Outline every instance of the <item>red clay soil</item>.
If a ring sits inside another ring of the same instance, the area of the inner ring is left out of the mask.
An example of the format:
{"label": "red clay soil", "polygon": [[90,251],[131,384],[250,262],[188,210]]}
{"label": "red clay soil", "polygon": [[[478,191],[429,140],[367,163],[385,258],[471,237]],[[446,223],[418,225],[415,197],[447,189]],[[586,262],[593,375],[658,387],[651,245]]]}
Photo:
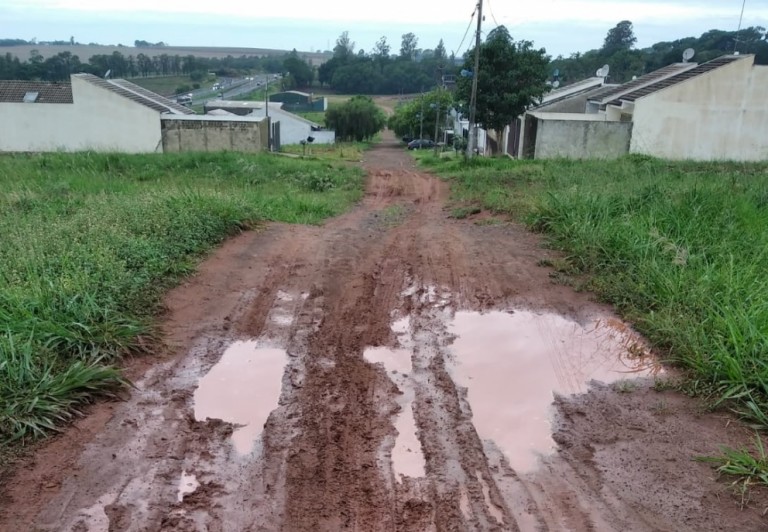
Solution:
{"label": "red clay soil", "polygon": [[[166,344],[154,357],[135,362],[136,388],[125,402],[98,405],[83,420],[46,444],[18,468],[2,489],[0,530],[103,531],[308,531],[609,530],[766,530],[768,523],[761,513],[768,500],[757,491],[745,510],[709,466],[691,457],[717,452],[719,444],[744,445],[751,435],[742,425],[721,414],[704,413],[699,403],[675,393],[654,391],[647,379],[619,392],[615,387],[596,385],[586,394],[556,398],[553,413],[556,451],[544,454],[530,471],[515,471],[502,450],[475,430],[471,397],[453,378],[451,346],[454,339],[446,324],[455,312],[523,309],[560,315],[580,323],[610,311],[584,294],[552,282],[549,270],[536,264],[550,256],[535,237],[516,224],[480,224],[449,218],[447,183],[416,169],[410,156],[390,137],[366,154],[367,196],[354,210],[319,227],[272,224],[231,239],[202,264],[196,275],[168,294],[162,323]],[[210,371],[233,341],[252,339],[287,352],[280,393],[251,452],[240,454],[230,438],[239,427],[223,420],[196,420],[194,396],[199,380]],[[410,380],[415,428],[423,457],[423,470],[416,476],[395,474],[393,462],[406,377]],[[412,372],[404,378],[365,358],[367,347],[404,347],[392,322],[406,317]],[[198,482],[181,498],[178,485],[184,472]],[[522,386],[525,373],[510,373],[508,387]]]}

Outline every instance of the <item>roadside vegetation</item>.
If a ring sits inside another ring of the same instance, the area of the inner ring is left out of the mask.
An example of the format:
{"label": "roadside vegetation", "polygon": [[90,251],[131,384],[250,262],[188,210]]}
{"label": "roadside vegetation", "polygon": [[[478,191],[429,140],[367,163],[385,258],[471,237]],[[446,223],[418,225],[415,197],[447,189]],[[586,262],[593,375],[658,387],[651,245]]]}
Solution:
{"label": "roadside vegetation", "polygon": [[209,154],[126,155],[83,153],[0,156],[0,232],[4,239],[0,251],[0,431],[0,446],[22,442],[56,429],[77,415],[81,406],[99,396],[117,393],[126,383],[116,366],[124,355],[153,349],[152,320],[164,291],[193,270],[202,255],[228,236],[266,220],[313,224],[344,211],[362,195],[362,171],[343,165],[263,155],[253,156],[231,153]]}
{"label": "roadside vegetation", "polygon": [[768,276],[768,164],[670,162],[642,156],[629,156],[616,161],[517,161],[497,159],[438,159],[424,155],[421,162],[454,179],[454,198],[460,206],[475,205],[525,222],[533,229],[547,234],[551,245],[567,253],[562,265],[565,274],[586,274],[583,286],[610,302],[649,339],[665,359],[689,371],[685,389],[733,408],[762,430],[768,428]]}
{"label": "roadside vegetation", "polygon": [[293,155],[299,155],[306,158],[313,159],[331,160],[342,161],[357,162],[362,159],[364,151],[370,148],[372,142],[338,142],[334,144],[290,145],[281,145],[281,152]]}

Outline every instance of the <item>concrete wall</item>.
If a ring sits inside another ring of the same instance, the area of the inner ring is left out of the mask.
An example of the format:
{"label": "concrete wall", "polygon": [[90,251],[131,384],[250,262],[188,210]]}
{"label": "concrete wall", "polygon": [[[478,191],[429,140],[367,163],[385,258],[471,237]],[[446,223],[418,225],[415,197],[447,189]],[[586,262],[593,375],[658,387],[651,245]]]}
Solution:
{"label": "concrete wall", "polygon": [[768,159],[768,66],[753,66],[753,57],[746,56],[740,60],[682,83],[637,100],[634,111],[634,130],[630,151],[640,153],[671,159],[755,161]]}
{"label": "concrete wall", "polygon": [[0,103],[0,151],[42,152],[49,151],[108,151],[134,153],[141,153],[161,151],[160,113],[75,77],[72,80],[73,104],[11,103]]}
{"label": "concrete wall", "polygon": [[632,131],[632,123],[626,123],[586,120],[542,119],[538,119],[536,131],[535,151],[533,155],[536,159],[559,158],[586,159],[590,158],[605,159],[616,158],[628,153]]}
{"label": "concrete wall", "polygon": [[176,116],[162,118],[162,144],[165,152],[187,152],[196,151],[203,152],[226,151],[258,152],[267,149],[267,132],[268,124],[266,120],[235,120],[221,117],[191,118],[182,118]]}

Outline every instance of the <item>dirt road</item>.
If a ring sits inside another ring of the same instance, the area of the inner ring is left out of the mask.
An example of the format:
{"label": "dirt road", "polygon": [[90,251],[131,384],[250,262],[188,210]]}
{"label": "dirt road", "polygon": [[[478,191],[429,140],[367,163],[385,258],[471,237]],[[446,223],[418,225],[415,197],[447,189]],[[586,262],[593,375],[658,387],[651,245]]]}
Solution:
{"label": "dirt road", "polygon": [[[691,461],[692,456],[715,452],[719,443],[742,443],[749,433],[729,419],[701,412],[696,403],[672,392],[654,392],[651,379],[623,380],[659,372],[640,338],[588,296],[552,282],[547,269],[536,265],[549,254],[522,227],[489,219],[454,220],[446,209],[448,184],[416,170],[409,155],[389,138],[366,155],[367,194],[357,209],[320,227],[274,225],[233,238],[201,266],[198,274],[169,294],[163,328],[168,348],[157,360],[135,361],[136,387],[128,401],[98,406],[87,418],[45,446],[10,480],[3,494],[2,530],[111,531],[251,531],[668,530],[759,530],[768,527],[757,501],[743,512],[706,465]],[[584,393],[591,378],[618,382]]]}

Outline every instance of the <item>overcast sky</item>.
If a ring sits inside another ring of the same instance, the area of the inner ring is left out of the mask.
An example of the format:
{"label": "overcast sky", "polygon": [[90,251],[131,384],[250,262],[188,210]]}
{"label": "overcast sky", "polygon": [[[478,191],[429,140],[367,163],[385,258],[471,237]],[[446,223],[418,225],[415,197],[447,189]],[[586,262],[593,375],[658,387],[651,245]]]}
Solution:
{"label": "overcast sky", "polygon": [[[470,43],[471,34],[461,43],[476,0],[386,0],[378,3],[361,0],[230,0],[224,2],[181,0],[0,0],[0,37],[46,40],[68,40],[71,35],[81,43],[119,44],[132,45],[134,40],[161,41],[180,46],[239,46],[304,50],[309,51],[330,49],[341,32],[347,30],[358,47],[369,51],[379,37],[386,36],[395,52],[399,47],[401,35],[407,32],[416,33],[421,48],[433,48],[442,37],[448,50],[463,53]],[[619,21],[627,19],[633,21],[640,48],[658,41],[698,35],[710,29],[736,30],[743,0],[485,0],[485,32],[502,23],[509,28],[514,38],[531,40],[554,56],[600,47],[607,31]],[[768,0],[747,0],[743,26],[768,26]]]}

